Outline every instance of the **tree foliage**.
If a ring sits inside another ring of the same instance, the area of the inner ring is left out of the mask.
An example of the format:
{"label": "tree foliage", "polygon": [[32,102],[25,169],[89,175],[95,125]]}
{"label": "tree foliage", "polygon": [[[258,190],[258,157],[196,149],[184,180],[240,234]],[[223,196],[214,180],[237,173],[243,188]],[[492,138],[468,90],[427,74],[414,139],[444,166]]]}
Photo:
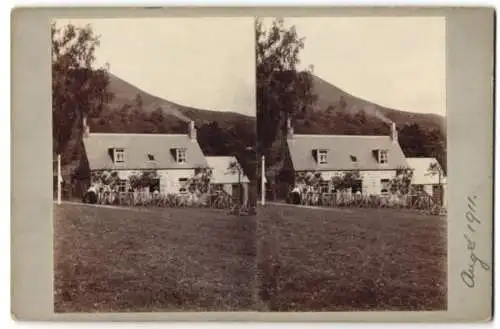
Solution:
{"label": "tree foliage", "polygon": [[413,171],[409,169],[403,168],[397,168],[395,177],[391,180],[390,189],[390,190],[392,194],[396,194],[398,193],[404,195],[408,194],[410,191],[411,184],[413,176]]}
{"label": "tree foliage", "polygon": [[211,178],[213,173],[210,168],[202,167],[196,167],[195,170],[195,174],[190,181],[189,186],[189,191],[192,193],[198,193],[205,194],[209,192]]}
{"label": "tree foliage", "polygon": [[442,169],[446,172],[446,138],[443,132],[437,129],[432,128],[430,129],[426,129],[415,123],[404,125],[399,134],[399,142],[407,158],[408,157],[434,157],[442,165]]}
{"label": "tree foliage", "polygon": [[435,161],[430,163],[428,168],[427,169],[427,175],[429,175],[433,177],[437,176],[438,178],[438,184],[440,185],[442,184],[443,176],[443,172],[441,167],[438,162]]}
{"label": "tree foliage", "polygon": [[238,175],[238,184],[241,183],[241,178],[243,174],[243,170],[238,161],[231,161],[227,169],[229,173]]}
{"label": "tree foliage", "polygon": [[91,179],[91,184],[93,185],[97,185],[101,187],[105,186],[111,189],[118,185],[119,177],[116,171],[101,170],[97,171],[96,171],[92,172]]}
{"label": "tree foliage", "polygon": [[322,176],[322,173],[318,171],[315,172],[311,171],[306,171],[304,172],[297,172],[295,175],[295,180],[296,184],[303,185],[314,189],[318,189],[320,185],[324,180]]}
{"label": "tree foliage", "polygon": [[282,19],[274,19],[269,29],[265,28],[262,19],[256,19],[256,48],[257,76],[256,80],[257,88],[257,116],[258,153],[265,153],[277,137],[277,133],[280,129],[283,137],[285,133],[287,119],[313,105],[316,99],[312,91],[312,68],[305,70],[298,69],[300,51],[304,46],[304,39],[299,37],[294,26],[286,28]]}
{"label": "tree foliage", "polygon": [[337,191],[345,191],[356,186],[359,182],[361,179],[360,172],[358,171],[347,171],[345,172],[344,172],[340,175],[332,177],[331,181],[334,187]]}
{"label": "tree foliage", "polygon": [[129,180],[130,186],[133,189],[149,188],[153,186],[158,178],[158,175],[156,170],[145,170],[129,176]]}
{"label": "tree foliage", "polygon": [[90,117],[99,115],[104,106],[111,100],[113,95],[107,90],[109,79],[107,68],[94,68],[95,51],[99,44],[99,38],[94,33],[90,25],[80,28],[70,24],[62,28],[57,28],[54,22],[51,27],[52,63],[52,98],[53,132],[53,148],[56,153],[60,153],[64,151],[71,137],[74,128],[81,128],[79,124],[84,113]]}

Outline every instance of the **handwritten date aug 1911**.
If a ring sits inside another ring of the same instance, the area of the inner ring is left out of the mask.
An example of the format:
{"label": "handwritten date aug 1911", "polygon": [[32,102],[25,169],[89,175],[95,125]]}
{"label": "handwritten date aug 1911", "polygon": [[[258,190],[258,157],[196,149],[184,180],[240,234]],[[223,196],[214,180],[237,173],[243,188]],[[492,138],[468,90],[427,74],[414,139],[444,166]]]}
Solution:
{"label": "handwritten date aug 1911", "polygon": [[476,287],[476,269],[481,269],[485,271],[490,271],[490,265],[476,254],[476,248],[477,244],[474,238],[478,225],[481,225],[481,220],[477,217],[476,204],[477,196],[474,195],[467,198],[468,210],[465,215],[467,229],[464,235],[466,241],[467,251],[469,254],[469,260],[468,267],[460,272],[461,278],[463,282],[467,287],[472,288]]}

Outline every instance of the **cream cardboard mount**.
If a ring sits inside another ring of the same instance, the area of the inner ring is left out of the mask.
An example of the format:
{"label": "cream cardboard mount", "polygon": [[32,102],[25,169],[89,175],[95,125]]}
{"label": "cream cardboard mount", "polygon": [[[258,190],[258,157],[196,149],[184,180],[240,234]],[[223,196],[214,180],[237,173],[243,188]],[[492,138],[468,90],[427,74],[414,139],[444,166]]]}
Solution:
{"label": "cream cardboard mount", "polygon": [[[16,8],[12,15],[12,187],[12,316],[17,320],[72,321],[215,321],[480,322],[492,320],[493,128],[494,9],[483,7],[455,8],[392,7],[258,8],[101,8]],[[267,122],[264,113],[287,112],[269,105],[273,97],[282,102],[286,93],[302,100],[299,87],[307,85],[308,70],[296,76],[289,67],[278,69],[272,57],[286,63],[287,57],[269,45],[289,37],[292,24],[305,44],[297,49],[303,66],[312,65],[317,106],[281,119],[279,128],[256,129]],[[432,115],[395,111],[367,95],[385,82],[394,81],[391,99],[400,101],[427,89],[437,94],[443,113]],[[417,151],[408,136],[416,119],[422,127],[441,118],[441,135],[422,137],[425,145],[446,145],[440,149]],[[102,76],[112,75],[108,86],[115,97],[101,113],[82,120],[78,115],[102,101]],[[82,59],[71,55],[72,44],[63,38],[74,41],[81,37],[96,65],[90,71]],[[68,126],[71,152],[59,152],[54,146]],[[279,130],[265,153],[262,144],[271,129]],[[376,66],[388,68],[377,79],[370,76]],[[100,37],[97,45],[88,37],[86,25]],[[407,70],[396,80],[390,80],[391,70]],[[273,22],[283,31],[274,35],[258,33],[272,30]],[[356,83],[349,85],[349,73],[358,70]],[[361,43],[370,55],[353,51]]]}

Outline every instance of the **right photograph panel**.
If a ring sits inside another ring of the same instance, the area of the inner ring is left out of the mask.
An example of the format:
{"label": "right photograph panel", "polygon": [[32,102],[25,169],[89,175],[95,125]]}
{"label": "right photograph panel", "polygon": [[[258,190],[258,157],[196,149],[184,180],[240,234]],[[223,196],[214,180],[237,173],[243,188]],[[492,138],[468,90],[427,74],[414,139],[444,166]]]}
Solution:
{"label": "right photograph panel", "polygon": [[447,310],[447,226],[445,32],[445,17],[375,17],[285,18],[265,17],[256,19],[257,103],[257,124],[260,188],[257,229],[258,241],[258,290],[264,311],[338,311],[399,310],[404,311]]}

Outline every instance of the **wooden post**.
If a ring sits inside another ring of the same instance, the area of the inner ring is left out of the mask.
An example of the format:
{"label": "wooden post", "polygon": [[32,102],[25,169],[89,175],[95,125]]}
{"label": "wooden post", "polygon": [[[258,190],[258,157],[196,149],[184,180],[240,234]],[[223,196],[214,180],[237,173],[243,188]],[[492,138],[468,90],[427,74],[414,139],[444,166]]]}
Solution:
{"label": "wooden post", "polygon": [[60,205],[61,203],[61,185],[62,181],[61,168],[61,156],[59,153],[57,156],[57,204]]}
{"label": "wooden post", "polygon": [[266,192],[265,183],[265,157],[266,156],[262,155],[261,160],[261,202],[263,207],[265,204],[265,196]]}
{"label": "wooden post", "polygon": [[242,168],[239,167],[239,164],[237,168],[238,172],[238,183],[239,201],[239,206],[243,206],[244,202],[243,187],[241,181],[241,176]]}

